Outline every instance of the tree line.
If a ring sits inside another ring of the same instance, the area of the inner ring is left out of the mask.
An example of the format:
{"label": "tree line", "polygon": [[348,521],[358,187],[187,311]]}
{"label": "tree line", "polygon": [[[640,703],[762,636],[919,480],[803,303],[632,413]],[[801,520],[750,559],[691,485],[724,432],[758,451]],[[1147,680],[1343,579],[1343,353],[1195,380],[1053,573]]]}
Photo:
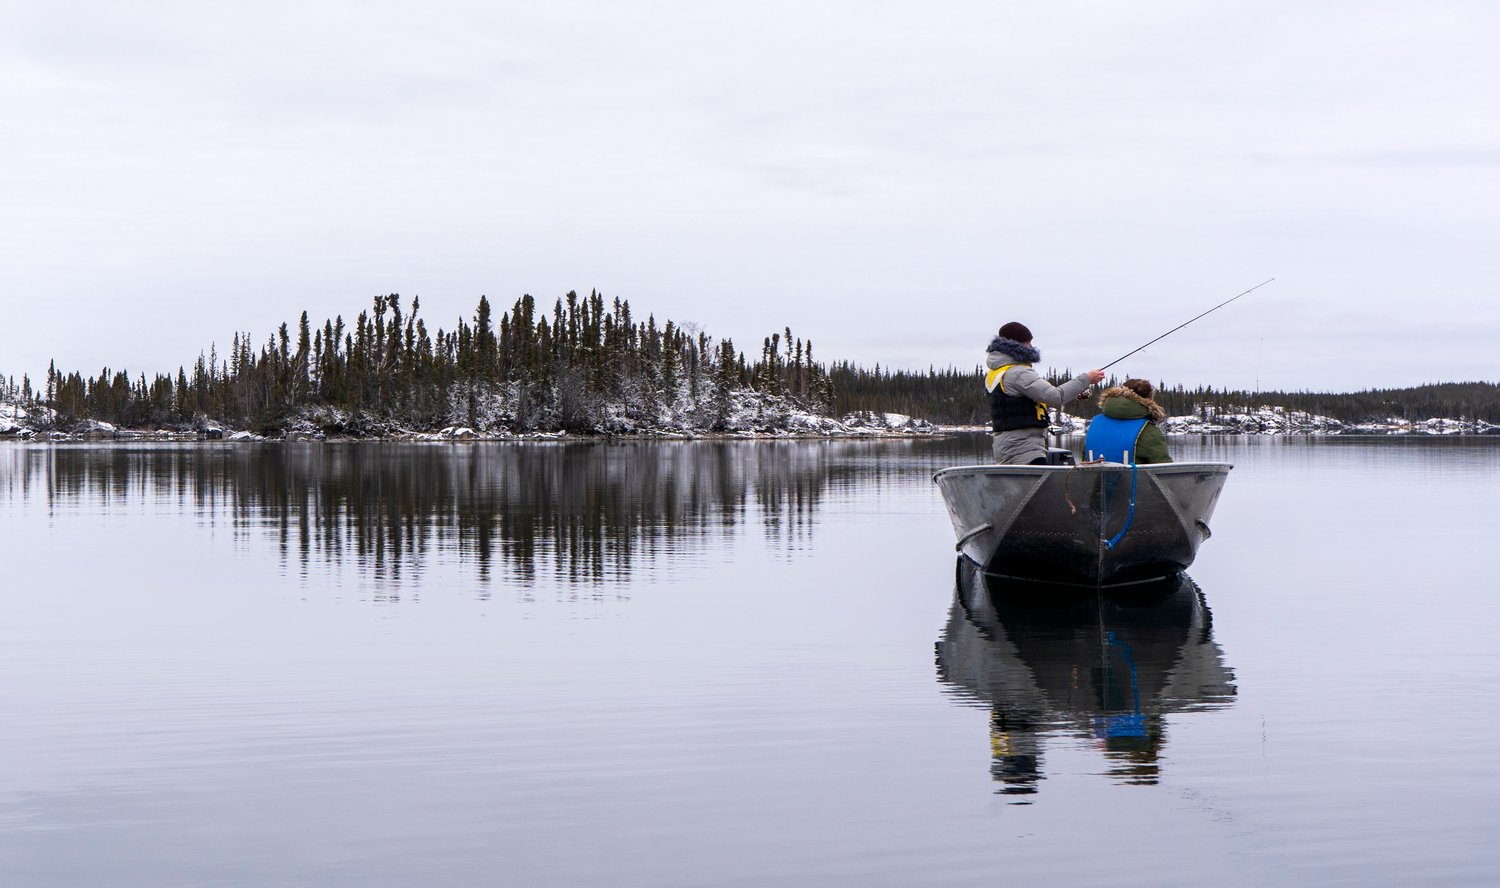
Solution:
{"label": "tree line", "polygon": [[[908,370],[815,361],[811,341],[795,337],[789,327],[765,337],[750,359],[729,339],[716,340],[694,326],[636,318],[628,301],[591,292],[586,298],[570,291],[547,311],[526,294],[497,316],[482,295],[471,318],[459,318],[451,331],[429,329],[415,297],[407,305],[398,294],[380,295],[350,323],[340,316],[312,325],[306,312],[257,346],[248,333],[236,333],[226,354],[212,346],[189,366],[150,378],[106,368],[94,376],[50,366],[40,383],[0,376],[0,400],[48,408],[58,428],[88,417],[130,427],[199,427],[217,422],[272,433],[319,407],[323,426],[357,433],[402,425],[428,429],[446,425],[603,433],[661,427],[712,430],[726,428],[740,391],[769,395],[814,413],[840,415],[860,411],[901,413],[944,424],[983,425],[989,420],[980,367]],[[1240,390],[1156,382],[1158,401],[1170,416],[1271,406],[1352,422],[1443,417],[1500,422],[1500,386],[1484,382],[1441,383],[1349,393]],[[1072,415],[1090,418],[1098,407],[1090,399],[1066,405]],[[1059,383],[1073,374],[1049,368],[1044,375]]]}
{"label": "tree line", "polygon": [[[1399,419],[1458,418],[1500,423],[1500,386],[1487,382],[1442,382],[1406,388],[1368,390],[1352,393],[1296,391],[1255,391],[1152,381],[1157,390],[1155,398],[1169,415],[1220,413],[1266,406],[1310,413],[1352,423]],[[923,371],[864,369],[842,361],[831,366],[829,373],[836,394],[833,401],[835,411],[878,410],[906,413],[944,424],[977,425],[990,421],[981,368],[933,368]],[[1091,399],[1064,405],[1069,414],[1087,419],[1098,412],[1097,404]],[[1072,377],[1072,371],[1049,369],[1044,374],[1056,385]],[[1117,385],[1124,380],[1112,376],[1103,386]]]}
{"label": "tree line", "polygon": [[309,408],[331,408],[354,421],[433,427],[450,424],[601,433],[668,423],[707,429],[721,428],[733,409],[732,393],[747,390],[778,396],[814,412],[826,412],[833,394],[826,369],[813,358],[812,341],[794,337],[789,327],[764,338],[758,353],[748,360],[730,339],[714,340],[703,332],[650,316],[638,321],[626,299],[605,300],[596,290],[584,298],[571,291],[547,310],[526,294],[496,317],[487,298],[482,295],[472,317],[459,319],[451,331],[431,329],[420,315],[419,298],[406,305],[398,294],[380,295],[350,323],[338,316],[315,327],[304,310],[294,327],[285,323],[259,347],[248,334],[236,333],[226,354],[212,347],[190,366],[149,378],[107,368],[92,376],[52,365],[40,385],[6,383],[17,401],[49,407],[60,426],[84,417],[131,427],[183,427],[218,422],[274,433]]}

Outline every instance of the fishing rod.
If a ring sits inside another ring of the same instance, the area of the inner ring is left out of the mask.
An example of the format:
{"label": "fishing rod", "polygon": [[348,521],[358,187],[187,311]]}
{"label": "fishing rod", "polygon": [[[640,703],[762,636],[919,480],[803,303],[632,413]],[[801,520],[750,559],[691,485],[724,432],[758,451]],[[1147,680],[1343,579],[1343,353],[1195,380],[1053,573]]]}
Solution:
{"label": "fishing rod", "polygon": [[[1265,285],[1275,280],[1274,276],[1252,287],[1192,318],[1103,366],[1099,370],[1105,370],[1196,321]],[[1090,396],[1091,386],[1078,395],[1076,400],[1087,400]]]}
{"label": "fishing rod", "polygon": [[1141,346],[1104,365],[1099,369],[1104,370],[1143,350],[1147,347],[1198,320],[1275,280],[1274,277],[1262,282],[1217,305],[1153,339]]}

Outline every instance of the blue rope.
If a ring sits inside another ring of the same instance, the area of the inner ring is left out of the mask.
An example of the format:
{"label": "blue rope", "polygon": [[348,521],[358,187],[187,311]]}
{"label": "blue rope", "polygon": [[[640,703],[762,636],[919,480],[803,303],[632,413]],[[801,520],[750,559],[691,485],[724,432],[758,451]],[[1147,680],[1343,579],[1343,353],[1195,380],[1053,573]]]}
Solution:
{"label": "blue rope", "polygon": [[1106,739],[1126,737],[1135,738],[1146,738],[1149,733],[1141,709],[1138,676],[1131,646],[1127,643],[1118,639],[1114,631],[1107,631],[1107,645],[1121,647],[1121,655],[1129,669],[1130,682],[1132,695],[1132,712],[1096,717],[1096,736]]}
{"label": "blue rope", "polygon": [[1136,486],[1138,467],[1136,463],[1132,462],[1132,478],[1129,503],[1129,509],[1126,522],[1119,532],[1105,543],[1107,549],[1112,550],[1124,536],[1131,526],[1136,506]]}

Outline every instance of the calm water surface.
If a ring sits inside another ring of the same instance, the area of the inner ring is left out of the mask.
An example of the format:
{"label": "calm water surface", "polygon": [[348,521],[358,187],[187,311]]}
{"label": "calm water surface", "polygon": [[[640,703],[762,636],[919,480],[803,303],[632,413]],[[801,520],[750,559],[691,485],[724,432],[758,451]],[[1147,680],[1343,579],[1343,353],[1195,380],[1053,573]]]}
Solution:
{"label": "calm water surface", "polygon": [[917,885],[1488,884],[1498,869],[1500,661],[1493,553],[1500,527],[1500,439],[1174,440],[1176,457],[1236,464],[1190,579],[1139,600],[1043,602],[989,585],[959,565],[932,471],[984,459],[988,440],[552,445],[0,446],[0,885]]}

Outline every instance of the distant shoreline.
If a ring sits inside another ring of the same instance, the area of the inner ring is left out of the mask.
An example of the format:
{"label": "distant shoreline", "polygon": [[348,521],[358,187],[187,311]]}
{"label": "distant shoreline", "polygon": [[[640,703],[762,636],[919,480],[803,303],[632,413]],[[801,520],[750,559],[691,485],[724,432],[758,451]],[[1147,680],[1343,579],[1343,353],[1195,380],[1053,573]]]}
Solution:
{"label": "distant shoreline", "polygon": [[[927,430],[870,430],[820,433],[803,431],[672,432],[615,434],[599,434],[556,432],[488,433],[449,437],[433,432],[414,432],[384,435],[359,436],[335,434],[268,436],[240,432],[213,439],[195,432],[120,430],[113,434],[45,432],[28,435],[0,434],[0,443],[39,445],[106,445],[140,443],[172,443],[229,446],[252,444],[510,444],[666,443],[903,440],[989,435],[989,429],[981,426],[937,426]],[[1265,431],[1226,429],[1163,429],[1168,438],[1212,437],[1231,438],[1451,438],[1500,437],[1500,427],[1486,430],[1368,429]],[[1048,434],[1071,438],[1083,436],[1083,429],[1054,431]]]}
{"label": "distant shoreline", "polygon": [[[55,416],[43,416],[38,429],[25,424],[28,417],[14,405],[0,403],[0,440],[63,443],[130,441],[229,443],[244,442],[288,443],[309,442],[516,442],[810,440],[898,439],[988,433],[988,425],[938,424],[903,414],[869,411],[850,413],[837,419],[802,410],[757,415],[743,414],[734,428],[639,427],[615,431],[515,430],[492,425],[488,428],[453,423],[436,430],[413,430],[391,420],[362,415],[307,416],[290,417],[264,434],[203,418],[193,427],[128,428],[91,418],[61,421]],[[1168,416],[1159,425],[1168,436],[1428,437],[1500,435],[1500,425],[1469,418],[1390,419],[1351,424],[1324,416],[1263,406],[1258,408],[1202,409],[1190,415]],[[1089,422],[1064,413],[1052,427],[1051,434],[1082,435]]]}
{"label": "distant shoreline", "polygon": [[62,433],[46,433],[28,437],[0,436],[0,443],[73,445],[147,443],[173,443],[230,446],[246,444],[354,444],[362,443],[469,444],[511,443],[520,444],[640,442],[645,443],[824,441],[888,440],[936,438],[978,433],[978,429],[932,432],[881,431],[862,433],[765,432],[628,434],[623,435],[547,433],[488,434],[457,438],[445,438],[429,433],[364,437],[337,435],[272,437],[255,435],[211,439],[191,433],[158,433],[128,431],[115,436],[73,435]]}

